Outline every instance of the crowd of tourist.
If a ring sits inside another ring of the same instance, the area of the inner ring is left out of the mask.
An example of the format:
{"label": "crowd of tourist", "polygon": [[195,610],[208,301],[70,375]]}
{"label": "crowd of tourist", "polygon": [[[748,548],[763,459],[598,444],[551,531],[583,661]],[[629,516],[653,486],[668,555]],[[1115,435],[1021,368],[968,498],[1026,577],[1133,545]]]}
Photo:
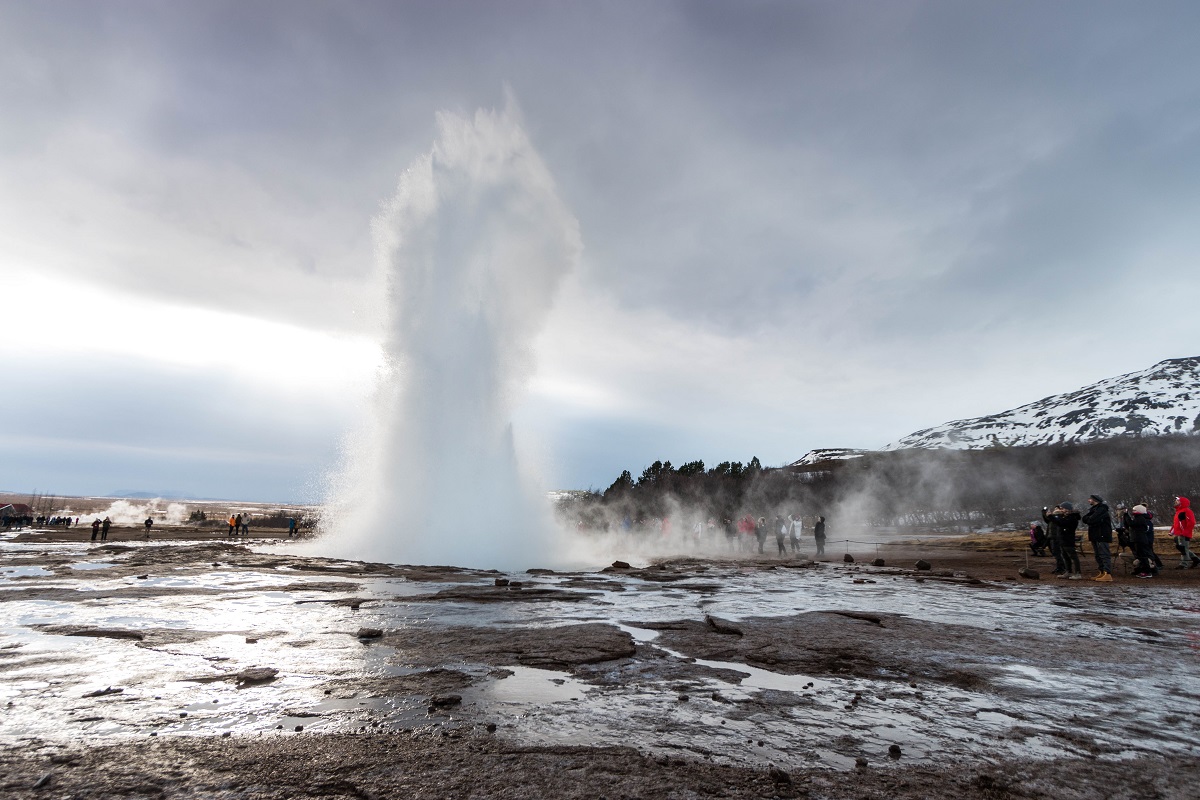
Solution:
{"label": "crowd of tourist", "polygon": [[[1089,508],[1081,514],[1069,500],[1042,509],[1042,520],[1030,524],[1030,549],[1037,556],[1053,555],[1056,565],[1053,574],[1062,579],[1079,580],[1083,578],[1080,557],[1083,536],[1078,533],[1081,525],[1086,526],[1086,536],[1096,561],[1097,573],[1091,580],[1110,583],[1113,579],[1113,560],[1112,547],[1115,533],[1119,556],[1129,549],[1135,576],[1139,578],[1154,578],[1163,567],[1163,562],[1155,548],[1155,516],[1145,503],[1139,503],[1129,507],[1120,502],[1113,510],[1098,494],[1088,497]],[[1195,526],[1195,516],[1188,497],[1175,497],[1169,534],[1181,560],[1175,569],[1190,569],[1200,566],[1200,558],[1192,552],[1191,543]]]}

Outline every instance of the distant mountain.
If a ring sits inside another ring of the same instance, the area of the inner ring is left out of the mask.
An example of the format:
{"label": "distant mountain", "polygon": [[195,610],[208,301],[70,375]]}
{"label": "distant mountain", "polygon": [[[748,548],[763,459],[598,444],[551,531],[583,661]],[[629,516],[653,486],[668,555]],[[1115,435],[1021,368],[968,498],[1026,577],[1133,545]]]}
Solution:
{"label": "distant mountain", "polygon": [[796,461],[786,466],[793,468],[809,466],[823,462],[848,460],[860,457],[871,451],[858,449],[842,448],[825,448],[810,451]]}
{"label": "distant mountain", "polygon": [[105,496],[118,499],[141,499],[145,500],[154,499],[189,500],[193,501],[202,499],[188,494],[180,490],[145,491],[143,490],[124,490],[117,490]]}
{"label": "distant mountain", "polygon": [[977,418],[954,421],[915,432],[885,446],[883,450],[918,448],[980,449],[990,447],[1077,443],[1128,435],[1144,436],[1177,433],[1200,434],[1200,356],[1163,361],[1146,370],[1103,380],[1072,392],[1053,396],[1007,411]]}

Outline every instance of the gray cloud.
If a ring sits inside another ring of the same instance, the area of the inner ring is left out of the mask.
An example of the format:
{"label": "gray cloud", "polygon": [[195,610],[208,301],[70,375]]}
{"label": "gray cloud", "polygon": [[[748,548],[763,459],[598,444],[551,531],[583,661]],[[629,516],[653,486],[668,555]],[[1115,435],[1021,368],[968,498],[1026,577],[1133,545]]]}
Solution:
{"label": "gray cloud", "polygon": [[[953,415],[970,416],[1075,386],[1177,354],[1178,341],[1196,341],[1197,323],[1174,317],[1157,326],[1080,327],[1077,315],[1038,313],[1050,294],[1085,310],[1156,286],[1194,295],[1200,125],[1196,3],[1008,3],[992,6],[916,1],[867,3],[253,2],[9,3],[0,9],[0,269],[32,269],[172,300],[326,329],[371,331],[378,314],[369,223],[407,165],[430,147],[436,112],[499,105],[506,83],[516,92],[531,137],[581,224],[585,247],[582,286],[632,314],[653,313],[710,334],[756,338],[775,360],[762,369],[792,374],[823,369],[831,391],[877,392],[893,399],[868,428],[828,406],[821,421],[750,399],[764,418],[728,432],[730,443],[797,431],[780,454],[818,445],[875,445]],[[667,423],[672,386],[648,369],[637,381],[645,413],[561,411],[574,424],[561,460],[572,477],[605,460],[623,424],[661,458],[693,438],[701,454],[717,451],[718,412],[708,409],[680,432]],[[100,405],[78,416],[77,434],[123,431],[119,410]],[[182,419],[214,419],[219,405],[189,401],[181,388],[168,397]],[[1073,349],[1094,355],[1058,372],[1028,365],[1062,361]],[[330,434],[313,432],[303,452],[329,454]],[[749,457],[751,442],[726,457]],[[963,391],[984,381],[993,391]]]}

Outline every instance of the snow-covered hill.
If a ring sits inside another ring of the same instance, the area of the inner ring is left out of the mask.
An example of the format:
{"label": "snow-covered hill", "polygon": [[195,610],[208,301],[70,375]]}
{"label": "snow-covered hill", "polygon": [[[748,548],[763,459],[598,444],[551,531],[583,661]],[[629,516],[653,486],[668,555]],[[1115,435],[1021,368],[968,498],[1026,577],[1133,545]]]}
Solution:
{"label": "snow-covered hill", "polygon": [[798,460],[786,466],[790,468],[809,466],[819,463],[830,461],[848,460],[860,457],[871,451],[858,449],[842,448],[827,448],[810,451]]}
{"label": "snow-covered hill", "polygon": [[1075,391],[1050,397],[998,414],[951,422],[913,433],[885,446],[883,450],[918,448],[978,449],[997,445],[1014,446],[1073,443],[1125,435],[1153,435],[1169,433],[1200,433],[1200,360],[1200,356],[1163,361],[1146,370],[1103,380]]}

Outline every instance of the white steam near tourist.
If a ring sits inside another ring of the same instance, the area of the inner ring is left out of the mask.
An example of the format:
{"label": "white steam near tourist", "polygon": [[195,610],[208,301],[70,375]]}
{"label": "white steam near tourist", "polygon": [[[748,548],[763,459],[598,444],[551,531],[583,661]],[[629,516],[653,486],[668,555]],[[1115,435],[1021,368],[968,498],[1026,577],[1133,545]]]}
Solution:
{"label": "white steam near tourist", "polygon": [[368,429],[352,440],[324,514],[320,552],[396,562],[490,567],[523,566],[545,561],[552,543],[550,511],[542,493],[522,471],[514,450],[510,416],[535,369],[532,346],[551,309],[558,285],[578,260],[582,245],[577,222],[559,198],[552,176],[532,146],[511,99],[503,111],[478,111],[472,119],[446,112],[438,116],[439,136],[431,152],[415,161],[403,174],[396,194],[376,221],[376,236],[386,295],[385,365]]}

